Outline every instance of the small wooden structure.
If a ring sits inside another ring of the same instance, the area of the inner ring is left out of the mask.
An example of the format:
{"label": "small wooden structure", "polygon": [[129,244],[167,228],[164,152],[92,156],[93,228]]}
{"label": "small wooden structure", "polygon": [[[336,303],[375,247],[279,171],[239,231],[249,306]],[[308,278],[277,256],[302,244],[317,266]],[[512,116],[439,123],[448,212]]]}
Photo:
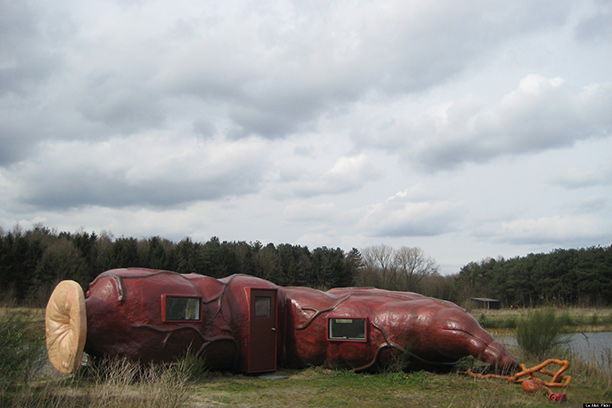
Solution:
{"label": "small wooden structure", "polygon": [[499,299],[487,298],[482,298],[472,297],[471,300],[477,308],[492,309],[500,309],[501,305],[501,303]]}

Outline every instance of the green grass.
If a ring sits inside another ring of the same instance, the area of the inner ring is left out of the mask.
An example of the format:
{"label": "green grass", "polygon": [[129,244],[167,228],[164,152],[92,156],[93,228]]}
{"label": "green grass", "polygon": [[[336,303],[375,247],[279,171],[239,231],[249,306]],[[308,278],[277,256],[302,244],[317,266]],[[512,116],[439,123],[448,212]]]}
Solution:
{"label": "green grass", "polygon": [[[95,368],[87,369],[74,376],[61,376],[47,369],[26,380],[19,386],[0,396],[0,407],[61,407],[72,408],[87,406],[95,408],[110,407],[313,407],[345,407],[349,406],[370,407],[553,407],[558,405],[548,402],[542,394],[529,395],[522,392],[519,386],[498,380],[477,380],[458,373],[443,374],[420,371],[407,373],[391,372],[376,374],[356,374],[350,371],[313,368],[302,370],[282,370],[273,374],[286,377],[282,379],[268,379],[264,376],[254,376],[208,373],[191,357],[176,365],[139,366],[120,360],[112,361]],[[602,357],[595,357],[593,362],[581,362],[570,356],[572,363],[569,373],[575,378],[568,390],[569,403],[563,406],[582,406],[583,401],[612,401],[612,378],[602,373]],[[41,329],[39,312],[28,312],[34,328]],[[607,355],[607,364],[608,372],[612,372],[612,354]],[[531,365],[539,361],[527,359],[526,364]]]}
{"label": "green grass", "polygon": [[[289,407],[406,407],[430,406],[435,407],[553,407],[542,394],[530,395],[523,393],[519,386],[498,380],[477,380],[459,373],[439,374],[421,371],[406,373],[357,374],[349,371],[312,368],[301,370],[283,370],[274,373],[283,379],[268,379],[264,376],[235,375],[212,373],[191,381],[171,367],[144,368],[144,374],[134,375],[140,370],[129,364],[120,362],[112,364],[103,377],[93,373],[61,379],[48,379],[32,387],[27,394],[22,394],[7,407],[63,407],[72,408],[87,406],[96,408],[113,407]],[[567,392],[570,403],[564,406],[580,406],[587,401],[606,401],[611,399],[610,382],[589,366],[576,366],[577,376]]]}
{"label": "green grass", "polygon": [[[370,407],[415,407],[419,406],[450,407],[539,407],[556,406],[547,401],[543,394],[529,395],[522,392],[519,386],[498,380],[476,380],[458,373],[440,374],[421,371],[408,373],[357,374],[347,371],[337,371],[318,368],[303,370],[284,370],[279,372],[287,378],[278,380],[238,375],[213,377],[193,385],[193,392],[190,402],[193,406],[272,407],[345,407],[349,406]],[[599,380],[595,383],[578,377],[568,391],[571,406],[582,406],[582,402],[597,400],[609,400],[612,395],[607,384]]]}
{"label": "green grass", "polygon": [[12,312],[0,311],[0,396],[12,389],[30,381],[46,360],[46,356],[43,350],[44,334],[40,329],[40,325],[29,315],[20,310],[13,310]]}
{"label": "green grass", "polygon": [[[612,331],[612,308],[586,308],[568,307],[558,309],[558,313],[559,323],[562,327],[563,333],[575,332]],[[545,310],[548,308],[540,308],[508,309],[489,310],[483,309],[474,309],[469,312],[478,320],[482,327],[500,332],[516,329],[520,321],[526,317],[530,313]]]}
{"label": "green grass", "polygon": [[140,364],[120,359],[103,361],[95,367],[83,369],[75,376],[50,375],[35,382],[30,382],[0,395],[0,406],[10,408],[42,408],[46,407],[69,408],[89,407],[94,408],[172,408],[186,406],[188,402],[189,382],[191,377],[190,366],[182,362],[175,364]]}

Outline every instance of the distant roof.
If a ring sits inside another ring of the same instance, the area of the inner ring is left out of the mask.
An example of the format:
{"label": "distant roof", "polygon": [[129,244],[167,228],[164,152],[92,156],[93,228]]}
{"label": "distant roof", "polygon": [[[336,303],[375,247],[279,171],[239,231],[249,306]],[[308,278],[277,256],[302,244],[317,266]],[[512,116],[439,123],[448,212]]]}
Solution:
{"label": "distant roof", "polygon": [[499,299],[487,298],[478,298],[474,297],[470,299],[472,300],[484,302],[497,302],[501,301]]}

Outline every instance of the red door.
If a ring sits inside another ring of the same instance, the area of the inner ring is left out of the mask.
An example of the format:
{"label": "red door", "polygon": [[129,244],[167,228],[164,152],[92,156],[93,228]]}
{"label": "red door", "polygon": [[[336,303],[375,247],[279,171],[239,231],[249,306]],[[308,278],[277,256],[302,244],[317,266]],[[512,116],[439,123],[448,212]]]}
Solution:
{"label": "red door", "polygon": [[250,337],[248,341],[247,372],[252,373],[275,371],[277,363],[277,342],[276,289],[250,289]]}

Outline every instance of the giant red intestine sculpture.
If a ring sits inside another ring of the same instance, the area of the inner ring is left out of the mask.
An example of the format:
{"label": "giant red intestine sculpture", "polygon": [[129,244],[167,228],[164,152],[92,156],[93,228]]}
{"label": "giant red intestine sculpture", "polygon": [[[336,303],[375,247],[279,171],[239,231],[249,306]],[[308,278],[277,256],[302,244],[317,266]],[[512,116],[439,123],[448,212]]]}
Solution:
{"label": "giant red intestine sculpture", "polygon": [[76,282],[64,281],[57,286],[49,301],[46,318],[47,344],[50,360],[57,369],[68,374],[80,367],[83,350],[93,357],[120,356],[143,361],[169,361],[179,358],[189,350],[204,359],[212,369],[224,369],[252,373],[273,371],[280,367],[302,367],[310,365],[351,368],[358,371],[376,367],[389,361],[396,355],[404,354],[423,366],[449,365],[461,358],[470,355],[498,368],[515,368],[516,360],[478,324],[476,320],[463,309],[453,303],[408,292],[399,292],[370,288],[335,288],[326,292],[304,287],[281,287],[262,279],[246,275],[234,275],[220,279],[199,275],[138,268],[105,271],[91,283],[85,295]]}

